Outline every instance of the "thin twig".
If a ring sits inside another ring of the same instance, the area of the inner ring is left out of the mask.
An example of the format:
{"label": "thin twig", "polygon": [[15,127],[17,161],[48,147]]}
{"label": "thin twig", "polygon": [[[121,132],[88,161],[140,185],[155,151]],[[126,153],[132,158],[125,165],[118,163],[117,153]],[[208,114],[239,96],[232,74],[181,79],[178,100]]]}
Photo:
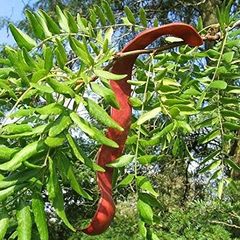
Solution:
{"label": "thin twig", "polygon": [[228,226],[234,228],[240,229],[240,226],[234,224],[230,224],[225,222],[213,220],[209,222],[213,223],[220,224]]}
{"label": "thin twig", "polygon": [[140,50],[136,50],[127,52],[120,52],[116,53],[114,60],[118,60],[119,58],[123,58],[125,57],[137,55],[144,54],[149,54],[153,53],[155,55],[159,53],[160,52],[177,47],[181,46],[185,44],[183,41],[179,41],[174,43],[166,44],[156,48],[152,48]]}

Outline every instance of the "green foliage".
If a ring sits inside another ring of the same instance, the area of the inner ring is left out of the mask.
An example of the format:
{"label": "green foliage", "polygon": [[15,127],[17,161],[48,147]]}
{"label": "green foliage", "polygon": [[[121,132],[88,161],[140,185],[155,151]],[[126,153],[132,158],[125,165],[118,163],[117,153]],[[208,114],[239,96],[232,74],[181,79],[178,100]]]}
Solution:
{"label": "green foliage", "polygon": [[[118,18],[107,1],[103,1],[97,6],[90,7],[88,18],[78,14],[76,18],[69,12],[58,7],[54,18],[42,10],[35,13],[28,11],[26,13],[32,32],[31,37],[11,24],[10,29],[16,41],[17,48],[6,47],[2,57],[0,73],[1,128],[0,135],[0,202],[2,211],[0,213],[0,235],[12,240],[17,235],[19,239],[30,239],[34,237],[42,239],[49,239],[44,203],[48,202],[51,212],[55,212],[54,218],[59,219],[73,232],[78,228],[78,219],[92,217],[84,212],[73,219],[66,207],[66,202],[71,202],[66,196],[69,191],[73,190],[77,196],[74,202],[84,203],[95,198],[91,183],[84,183],[98,171],[105,171],[93,161],[99,145],[104,144],[113,148],[118,148],[117,144],[106,136],[103,130],[105,126],[122,130],[121,126],[111,119],[107,111],[109,106],[118,108],[119,104],[108,80],[119,81],[127,76],[110,73],[111,61],[116,57],[114,45],[119,26],[124,26],[126,31],[144,29],[148,24],[146,13],[142,7],[139,12],[139,17],[126,6],[123,11],[125,15]],[[176,51],[162,52],[145,58],[140,57],[136,64],[136,76],[128,82],[132,85],[133,91],[130,101],[133,107],[134,113],[125,154],[109,165],[115,168],[115,192],[122,192],[125,198],[129,192],[134,192],[134,210],[117,215],[114,233],[110,230],[104,235],[105,239],[117,233],[116,239],[142,239],[215,239],[230,239],[230,234],[223,225],[215,224],[206,225],[206,221],[228,221],[227,217],[219,215],[211,219],[211,215],[220,206],[219,199],[227,199],[226,191],[232,188],[237,188],[231,173],[239,172],[240,168],[234,154],[230,154],[233,144],[239,140],[240,119],[239,76],[239,34],[229,27],[236,21],[229,15],[231,4],[224,8],[218,9],[219,20],[223,34],[222,40],[216,43],[213,49],[205,50],[181,46]],[[201,176],[211,184],[219,186],[217,190],[212,187],[211,192],[213,207],[204,202],[186,205],[188,212],[184,211],[175,204],[170,204],[166,214],[163,208],[164,195],[157,179],[165,169],[170,169],[169,174],[179,181],[174,187],[181,189],[181,193],[167,198],[169,202],[190,198],[189,181],[196,181],[194,177]],[[76,142],[76,135],[81,136],[81,143]],[[188,168],[192,164],[194,175]],[[182,184],[184,174],[188,180]],[[180,168],[176,174],[175,164]],[[212,64],[206,65],[206,59]],[[200,215],[207,209],[206,215]],[[91,146],[94,151],[87,151]],[[73,233],[73,238],[80,233]]]}

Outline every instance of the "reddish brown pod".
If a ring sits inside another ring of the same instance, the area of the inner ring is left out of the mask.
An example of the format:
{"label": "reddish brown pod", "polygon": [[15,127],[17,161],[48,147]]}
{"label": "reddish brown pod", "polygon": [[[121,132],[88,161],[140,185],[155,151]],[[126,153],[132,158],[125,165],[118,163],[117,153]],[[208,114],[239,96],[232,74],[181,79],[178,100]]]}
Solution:
{"label": "reddish brown pod", "polygon": [[[125,79],[118,81],[110,81],[111,87],[115,94],[120,107],[119,109],[111,108],[111,117],[125,129],[122,132],[111,128],[107,130],[107,137],[115,141],[120,147],[116,149],[103,145],[99,150],[97,161],[98,164],[106,169],[106,172],[97,172],[97,179],[98,185],[101,195],[97,210],[91,222],[88,227],[82,230],[85,234],[94,235],[100,234],[108,228],[115,214],[115,205],[112,196],[112,169],[105,165],[120,157],[124,149],[124,147],[127,137],[131,122],[132,109],[128,102],[128,99],[131,93],[131,87],[127,82],[127,80],[131,79],[133,65],[138,55],[131,55],[118,60],[114,64],[111,71],[117,74],[128,74]],[[131,51],[144,49],[155,40],[163,35],[170,35],[181,38],[184,42],[190,46],[198,46],[204,44],[201,37],[192,26],[182,23],[172,23],[162,26],[148,29],[140,33],[123,48],[122,53]]]}

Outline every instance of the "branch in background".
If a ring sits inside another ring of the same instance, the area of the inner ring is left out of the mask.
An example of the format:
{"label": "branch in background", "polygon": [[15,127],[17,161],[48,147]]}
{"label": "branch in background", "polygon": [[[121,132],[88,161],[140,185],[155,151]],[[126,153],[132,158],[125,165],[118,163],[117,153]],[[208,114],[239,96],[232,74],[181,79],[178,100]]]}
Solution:
{"label": "branch in background", "polygon": [[213,220],[208,222],[218,224],[220,224],[228,226],[234,228],[240,229],[240,226],[234,224],[230,224],[225,222]]}

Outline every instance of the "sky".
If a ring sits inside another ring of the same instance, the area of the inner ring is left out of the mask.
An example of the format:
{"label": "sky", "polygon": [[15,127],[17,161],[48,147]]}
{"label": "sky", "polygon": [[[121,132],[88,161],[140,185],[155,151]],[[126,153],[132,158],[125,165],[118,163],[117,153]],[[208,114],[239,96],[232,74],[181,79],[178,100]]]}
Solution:
{"label": "sky", "polygon": [[[31,0],[0,0],[0,19],[4,17],[10,18],[9,19],[13,22],[15,22],[20,20],[24,18],[23,9],[23,8],[25,5],[34,2]],[[12,36],[11,37],[11,33],[7,32],[7,28],[4,28],[0,30],[0,44],[6,43],[11,45],[15,42]]]}

